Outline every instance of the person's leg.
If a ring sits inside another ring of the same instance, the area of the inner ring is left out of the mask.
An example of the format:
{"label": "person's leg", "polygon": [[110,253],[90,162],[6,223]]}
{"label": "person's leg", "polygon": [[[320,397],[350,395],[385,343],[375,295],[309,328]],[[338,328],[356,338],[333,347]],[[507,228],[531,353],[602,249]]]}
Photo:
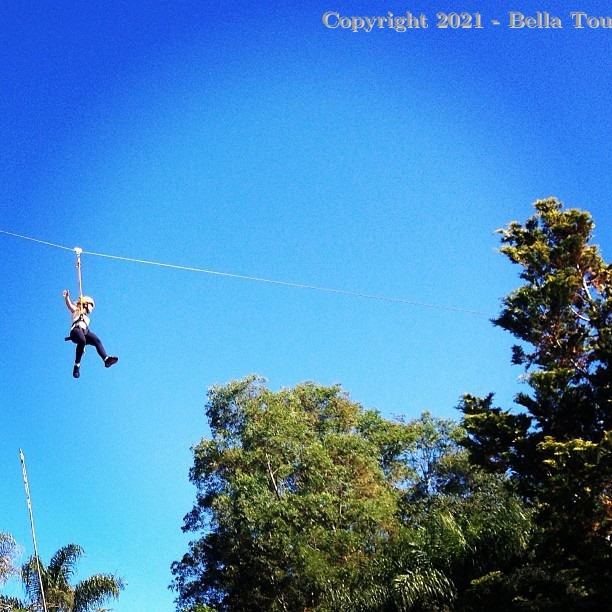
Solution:
{"label": "person's leg", "polygon": [[107,354],[101,341],[92,331],[88,331],[85,337],[86,344],[89,345],[94,346],[99,356],[105,361]]}
{"label": "person's leg", "polygon": [[72,342],[76,344],[75,361],[73,369],[73,377],[78,378],[80,374],[80,363],[85,349],[86,343],[86,338],[83,330],[78,327],[74,327],[70,333],[70,338]]}
{"label": "person's leg", "polygon": [[108,356],[100,339],[92,332],[88,331],[85,337],[86,339],[86,343],[95,347],[98,354],[103,360],[106,367],[110,367],[118,361],[117,357]]}

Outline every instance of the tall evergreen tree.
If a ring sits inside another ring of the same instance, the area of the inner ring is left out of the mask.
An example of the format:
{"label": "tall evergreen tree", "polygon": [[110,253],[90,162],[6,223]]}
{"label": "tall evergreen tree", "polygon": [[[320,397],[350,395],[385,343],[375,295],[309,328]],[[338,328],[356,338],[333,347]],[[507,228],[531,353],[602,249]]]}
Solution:
{"label": "tall evergreen tree", "polygon": [[513,221],[502,231],[502,253],[522,268],[520,276],[525,283],[504,299],[502,312],[494,323],[513,334],[520,342],[513,347],[512,362],[526,367],[525,379],[531,391],[517,394],[518,413],[494,407],[492,394],[484,399],[465,395],[461,407],[468,436],[466,443],[473,461],[489,470],[508,473],[524,498],[534,508],[540,530],[534,557],[532,584],[524,574],[514,578],[514,590],[522,590],[525,601],[541,599],[533,610],[563,605],[565,609],[594,609],[608,602],[611,581],[612,497],[612,374],[610,367],[612,352],[612,266],[605,264],[597,246],[591,244],[594,224],[588,212],[564,208],[560,202],[553,198],[535,202],[536,213],[523,225]]}

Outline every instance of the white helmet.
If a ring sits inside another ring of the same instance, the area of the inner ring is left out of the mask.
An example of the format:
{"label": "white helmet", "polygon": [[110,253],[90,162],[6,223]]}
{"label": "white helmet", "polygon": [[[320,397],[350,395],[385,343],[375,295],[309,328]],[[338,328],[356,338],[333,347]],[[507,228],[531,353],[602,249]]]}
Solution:
{"label": "white helmet", "polygon": [[95,302],[92,297],[86,296],[80,296],[77,301],[77,305],[81,307],[83,307],[87,304],[91,304],[91,309],[95,308]]}

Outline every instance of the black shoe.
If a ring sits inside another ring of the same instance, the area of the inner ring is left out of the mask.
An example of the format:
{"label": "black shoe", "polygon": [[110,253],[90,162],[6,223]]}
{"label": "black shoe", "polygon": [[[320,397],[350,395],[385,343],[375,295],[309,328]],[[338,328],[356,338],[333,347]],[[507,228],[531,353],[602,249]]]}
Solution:
{"label": "black shoe", "polygon": [[118,359],[118,357],[114,356],[107,356],[104,361],[104,364],[107,369],[116,363],[117,363]]}
{"label": "black shoe", "polygon": [[79,378],[80,374],[80,367],[76,365],[73,368],[73,377],[75,378]]}

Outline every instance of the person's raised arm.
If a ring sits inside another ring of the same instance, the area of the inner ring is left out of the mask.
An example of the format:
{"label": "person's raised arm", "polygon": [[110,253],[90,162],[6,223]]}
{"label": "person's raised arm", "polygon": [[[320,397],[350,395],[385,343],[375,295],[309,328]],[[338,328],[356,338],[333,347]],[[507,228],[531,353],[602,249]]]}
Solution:
{"label": "person's raised arm", "polygon": [[70,295],[68,290],[64,290],[62,294],[65,299],[66,305],[68,309],[72,312],[76,312],[77,308],[76,304],[73,304],[70,299]]}

